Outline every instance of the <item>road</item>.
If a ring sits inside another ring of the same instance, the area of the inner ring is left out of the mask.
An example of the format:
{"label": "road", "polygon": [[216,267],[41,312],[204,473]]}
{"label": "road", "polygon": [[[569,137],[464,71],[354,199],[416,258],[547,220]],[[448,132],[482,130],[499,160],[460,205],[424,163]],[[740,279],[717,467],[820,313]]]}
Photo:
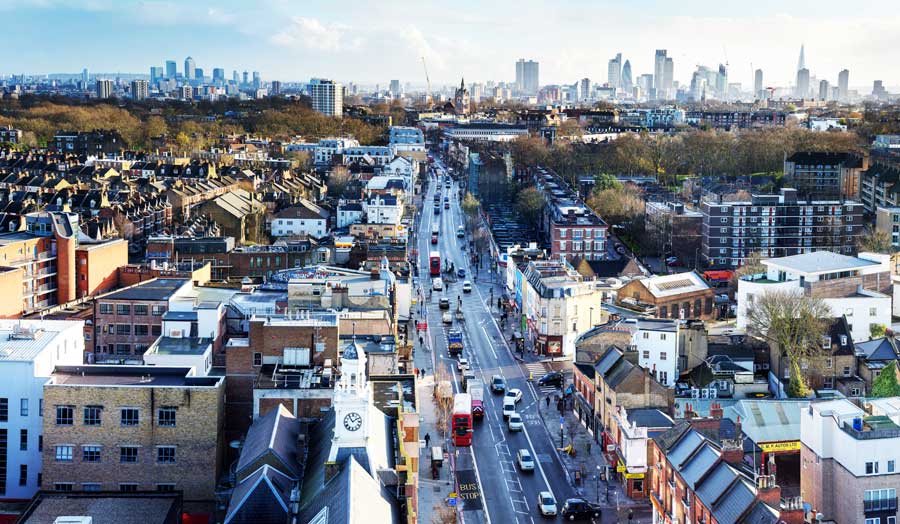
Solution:
{"label": "road", "polygon": [[[539,417],[539,403],[543,403],[546,394],[555,391],[551,387],[544,392],[538,390],[528,381],[526,373],[514,357],[490,311],[490,283],[476,283],[472,293],[462,293],[462,279],[454,283],[445,282],[444,292],[434,292],[430,300],[426,298],[427,318],[431,331],[437,364],[445,367],[454,378],[454,390],[460,391],[460,376],[456,369],[456,361],[447,354],[445,330],[438,305],[439,297],[450,299],[452,313],[460,299],[465,320],[459,327],[463,332],[465,345],[464,356],[468,358],[475,374],[489,387],[492,375],[501,373],[506,379],[508,388],[518,388],[524,393],[517,409],[525,421],[525,431],[510,433],[501,414],[502,395],[485,392],[485,419],[476,425],[473,440],[473,450],[488,522],[497,524],[551,521],[540,516],[536,503],[538,492],[547,490],[553,493],[560,508],[566,499],[575,495],[554,447],[558,436],[550,435]],[[425,291],[431,286],[428,271],[428,254],[434,249],[441,253],[443,263],[452,262],[456,268],[465,268],[468,280],[472,277],[474,268],[470,266],[468,252],[462,250],[469,241],[456,238],[457,227],[464,224],[459,204],[458,184],[448,191],[441,183],[440,190],[443,196],[450,196],[451,207],[435,215],[432,208],[433,196],[439,181],[432,178],[424,201],[418,232],[419,280]],[[528,449],[537,460],[536,472],[522,473],[515,462],[518,449]],[[439,241],[437,245],[430,244],[433,223],[439,225]],[[494,292],[495,299],[501,295],[499,286]],[[540,369],[535,369],[535,378],[539,377]]]}

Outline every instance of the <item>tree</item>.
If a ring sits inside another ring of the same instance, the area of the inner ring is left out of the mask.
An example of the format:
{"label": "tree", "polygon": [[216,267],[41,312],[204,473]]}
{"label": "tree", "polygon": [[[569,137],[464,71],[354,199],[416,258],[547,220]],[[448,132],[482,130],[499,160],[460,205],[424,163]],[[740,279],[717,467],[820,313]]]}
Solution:
{"label": "tree", "polygon": [[562,122],[558,129],[559,136],[564,137],[579,137],[583,135],[584,131],[576,119],[567,119],[566,121]]}
{"label": "tree", "polygon": [[738,282],[742,277],[752,275],[763,273],[767,272],[767,267],[762,264],[762,254],[759,252],[751,252],[747,257],[741,266],[734,270],[730,284],[730,287],[734,290],[736,290]]}
{"label": "tree", "polygon": [[603,173],[596,176],[595,177],[594,191],[601,191],[609,189],[618,189],[622,188],[622,184],[612,175],[605,173]]}
{"label": "tree", "polygon": [[824,355],[821,342],[826,330],[827,319],[833,316],[831,308],[818,298],[784,290],[771,290],[763,293],[753,299],[746,309],[748,333],[774,346],[788,361],[790,369],[790,380],[787,390],[788,396],[803,398],[807,397],[811,391],[801,370],[801,363],[806,365]]}
{"label": "tree", "polygon": [[530,224],[535,224],[539,218],[541,210],[544,206],[544,200],[543,196],[539,190],[533,187],[529,187],[522,190],[517,194],[515,206],[517,211],[525,223]]}
{"label": "tree", "polygon": [[870,324],[870,339],[876,339],[885,337],[887,330],[886,326],[878,324]]}
{"label": "tree", "polygon": [[892,254],[894,251],[889,233],[869,228],[866,233],[858,238],[857,247],[860,252],[870,252],[886,254]]}
{"label": "tree", "polygon": [[612,224],[623,225],[635,221],[645,213],[645,202],[640,191],[633,185],[629,184],[624,186],[594,191],[588,199],[587,204],[601,217]]}
{"label": "tree", "polygon": [[543,139],[536,137],[524,136],[518,138],[510,143],[512,157],[517,166],[533,166],[544,163],[549,153],[549,151]]}
{"label": "tree", "polygon": [[340,197],[349,184],[351,177],[349,169],[345,166],[336,166],[328,173],[327,188],[328,194],[336,198]]}
{"label": "tree", "polygon": [[882,370],[873,382],[872,389],[869,396],[877,398],[900,396],[900,386],[897,379],[897,368],[896,361],[892,361]]}

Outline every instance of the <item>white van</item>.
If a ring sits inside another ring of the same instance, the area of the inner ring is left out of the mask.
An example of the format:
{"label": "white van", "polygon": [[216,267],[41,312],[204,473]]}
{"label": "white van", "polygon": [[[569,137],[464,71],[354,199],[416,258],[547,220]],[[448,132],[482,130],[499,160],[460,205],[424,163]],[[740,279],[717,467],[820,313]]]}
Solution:
{"label": "white van", "polygon": [[504,397],[502,412],[504,418],[507,418],[511,415],[516,412],[516,405],[514,399],[511,397]]}
{"label": "white van", "polygon": [[441,277],[437,277],[432,279],[432,289],[435,291],[442,291],[443,289],[443,283]]}

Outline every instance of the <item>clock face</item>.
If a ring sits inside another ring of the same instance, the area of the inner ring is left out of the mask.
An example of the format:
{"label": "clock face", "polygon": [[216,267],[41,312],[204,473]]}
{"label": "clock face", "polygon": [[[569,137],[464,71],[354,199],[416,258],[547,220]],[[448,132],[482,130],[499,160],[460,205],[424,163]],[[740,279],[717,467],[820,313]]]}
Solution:
{"label": "clock face", "polygon": [[357,431],[361,427],[362,423],[362,418],[359,414],[355,412],[351,412],[346,415],[343,420],[343,424],[345,428],[349,431]]}

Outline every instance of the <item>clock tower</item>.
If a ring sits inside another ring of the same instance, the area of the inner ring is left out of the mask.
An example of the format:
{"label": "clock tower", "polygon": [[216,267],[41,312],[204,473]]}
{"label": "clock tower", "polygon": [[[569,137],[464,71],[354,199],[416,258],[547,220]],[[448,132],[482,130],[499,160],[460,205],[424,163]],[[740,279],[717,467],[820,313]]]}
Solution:
{"label": "clock tower", "polygon": [[332,449],[332,454],[340,447],[365,447],[368,436],[368,422],[369,398],[368,383],[366,377],[366,357],[362,347],[354,340],[345,346],[341,358],[341,377],[335,388],[334,400],[333,404],[335,412],[334,445]]}

